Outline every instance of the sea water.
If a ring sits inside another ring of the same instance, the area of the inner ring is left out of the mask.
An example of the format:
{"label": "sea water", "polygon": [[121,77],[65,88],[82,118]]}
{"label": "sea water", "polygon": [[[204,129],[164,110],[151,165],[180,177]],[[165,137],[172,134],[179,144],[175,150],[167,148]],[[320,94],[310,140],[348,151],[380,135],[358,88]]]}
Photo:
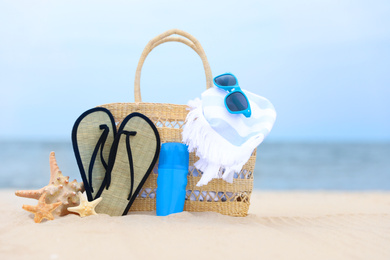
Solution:
{"label": "sea water", "polygon": [[[376,190],[390,190],[390,143],[348,143],[263,143],[258,147],[256,165],[254,173],[254,189],[261,190],[344,190],[353,191]],[[19,142],[1,141],[0,146],[0,188],[25,189],[33,189],[42,187],[48,184],[50,175],[49,158],[50,151],[55,151],[58,165],[65,176],[70,176],[70,180],[76,179],[81,181],[72,147],[71,142]]]}
{"label": "sea water", "polygon": [[283,190],[347,190],[351,191],[374,190],[390,190],[390,143],[281,143],[268,144],[260,145],[258,149],[254,179],[254,189],[260,189]]}

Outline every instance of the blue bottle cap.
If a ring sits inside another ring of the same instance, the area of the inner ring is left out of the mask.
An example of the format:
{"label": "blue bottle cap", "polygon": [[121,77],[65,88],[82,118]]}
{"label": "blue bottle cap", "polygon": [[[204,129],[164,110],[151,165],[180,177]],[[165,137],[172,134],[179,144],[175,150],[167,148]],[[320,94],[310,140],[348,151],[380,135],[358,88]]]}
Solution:
{"label": "blue bottle cap", "polygon": [[159,157],[159,166],[158,164],[159,169],[183,169],[188,170],[189,164],[189,155],[188,148],[185,144],[173,142],[169,143],[165,143],[161,145],[161,149]]}

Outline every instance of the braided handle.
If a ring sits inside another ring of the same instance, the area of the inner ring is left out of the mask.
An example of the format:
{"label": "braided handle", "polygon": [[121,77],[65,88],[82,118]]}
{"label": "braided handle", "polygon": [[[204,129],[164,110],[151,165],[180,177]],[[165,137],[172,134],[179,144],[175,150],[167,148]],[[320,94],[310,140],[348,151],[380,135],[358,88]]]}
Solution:
{"label": "braided handle", "polygon": [[[166,42],[174,41],[183,43],[192,48],[200,57],[202,61],[204,67],[206,78],[206,89],[210,88],[212,85],[212,76],[210,67],[205,53],[202,47],[196,38],[189,34],[181,30],[175,29],[171,29],[157,36],[150,41],[149,42],[144,49],[139,60],[136,72],[134,86],[134,95],[136,103],[142,102],[141,94],[140,89],[140,83],[141,73],[142,67],[146,58],[151,51],[159,45]],[[172,36],[174,33],[183,37]]]}

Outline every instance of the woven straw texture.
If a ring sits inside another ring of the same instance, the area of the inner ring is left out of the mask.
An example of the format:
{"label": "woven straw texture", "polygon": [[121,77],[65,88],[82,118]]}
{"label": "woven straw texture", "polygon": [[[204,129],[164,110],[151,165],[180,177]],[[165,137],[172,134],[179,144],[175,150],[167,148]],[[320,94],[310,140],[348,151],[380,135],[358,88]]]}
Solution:
{"label": "woven straw texture", "polygon": [[[101,167],[94,167],[94,173],[92,176],[92,180],[90,180],[88,174],[90,162],[95,146],[101,135],[103,131],[99,129],[99,125],[104,124],[111,128],[111,124],[112,126],[110,119],[106,113],[99,111],[88,115],[81,121],[79,126],[77,129],[77,143],[79,147],[79,151],[83,151],[80,153],[81,161],[85,163],[83,163],[84,171],[86,174],[86,178],[89,184],[93,183],[92,184],[94,188],[93,192],[91,191],[93,199],[95,197],[103,181],[105,174],[105,168]],[[108,162],[109,155],[110,149],[114,139],[114,135],[109,134],[105,143],[103,151],[103,157],[106,162]],[[102,165],[101,158],[100,156],[96,156],[95,166]],[[113,133],[113,129],[110,129],[109,133]],[[97,154],[100,154],[100,148]]]}
{"label": "woven straw texture", "polygon": [[[122,121],[126,116],[133,112],[138,112],[147,116],[156,126],[159,132],[162,143],[169,142],[181,142],[182,138],[181,133],[188,111],[186,105],[182,105],[158,103],[146,103],[141,101],[140,84],[141,71],[144,61],[152,49],[165,42],[174,41],[183,43],[189,46],[200,56],[205,70],[206,78],[206,88],[212,87],[212,77],[211,70],[204,51],[199,42],[191,35],[183,31],[176,29],[172,29],[154,38],[148,43],[143,52],[139,61],[136,73],[134,89],[135,103],[115,103],[100,105],[110,110],[114,117],[116,122]],[[184,210],[200,212],[205,211],[212,211],[231,216],[246,216],[249,209],[251,195],[253,187],[253,174],[256,157],[256,150],[244,166],[240,173],[235,174],[233,183],[228,183],[220,179],[214,179],[205,186],[197,187],[196,184],[200,179],[202,173],[193,166],[198,159],[194,153],[190,154],[190,163],[188,175],[188,183],[186,188],[187,192]],[[131,207],[129,211],[151,211],[156,210],[156,194],[158,170],[157,168],[158,162],[140,191],[137,198]],[[184,37],[171,36],[175,34]]]}
{"label": "woven straw texture", "polygon": [[[102,194],[103,200],[96,206],[96,212],[108,214],[112,216],[118,216],[122,215],[129,202],[127,199],[130,193],[131,189],[130,167],[126,145],[126,135],[122,134],[119,137],[118,146],[114,165],[111,174],[111,182],[108,190],[104,189]],[[126,124],[123,130],[130,131],[135,131],[136,135],[130,137],[130,142],[134,172],[133,193],[141,182],[148,168],[149,168],[153,161],[157,147],[157,138],[151,126],[143,119],[139,117],[132,117]]]}

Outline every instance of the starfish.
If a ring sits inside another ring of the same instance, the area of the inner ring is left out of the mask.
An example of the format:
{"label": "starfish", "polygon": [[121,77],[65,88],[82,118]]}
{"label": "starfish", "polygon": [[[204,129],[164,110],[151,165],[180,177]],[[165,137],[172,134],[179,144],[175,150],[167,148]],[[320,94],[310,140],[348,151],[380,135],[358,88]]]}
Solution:
{"label": "starfish", "polygon": [[50,156],[50,180],[48,185],[38,190],[24,190],[16,191],[15,195],[22,197],[37,199],[37,200],[41,197],[43,193],[47,192],[46,202],[49,203],[62,202],[62,204],[52,213],[56,216],[62,216],[68,214],[67,208],[70,207],[75,206],[79,204],[79,200],[77,196],[77,192],[84,190],[83,184],[76,181],[69,182],[69,176],[64,176],[60,170],[55,157],[55,153],[51,151]]}
{"label": "starfish", "polygon": [[53,211],[63,203],[59,202],[51,204],[46,204],[46,192],[39,197],[38,204],[37,206],[25,205],[23,205],[22,208],[34,214],[36,214],[35,215],[34,219],[35,223],[40,223],[43,219],[54,220],[54,216],[52,215],[52,211]]}
{"label": "starfish", "polygon": [[68,207],[68,211],[77,213],[82,217],[84,217],[92,215],[97,215],[97,213],[95,211],[95,207],[99,204],[102,199],[102,197],[101,197],[90,202],[83,196],[81,192],[77,192],[79,193],[77,194],[80,200],[80,202],[79,206],[73,207]]}

